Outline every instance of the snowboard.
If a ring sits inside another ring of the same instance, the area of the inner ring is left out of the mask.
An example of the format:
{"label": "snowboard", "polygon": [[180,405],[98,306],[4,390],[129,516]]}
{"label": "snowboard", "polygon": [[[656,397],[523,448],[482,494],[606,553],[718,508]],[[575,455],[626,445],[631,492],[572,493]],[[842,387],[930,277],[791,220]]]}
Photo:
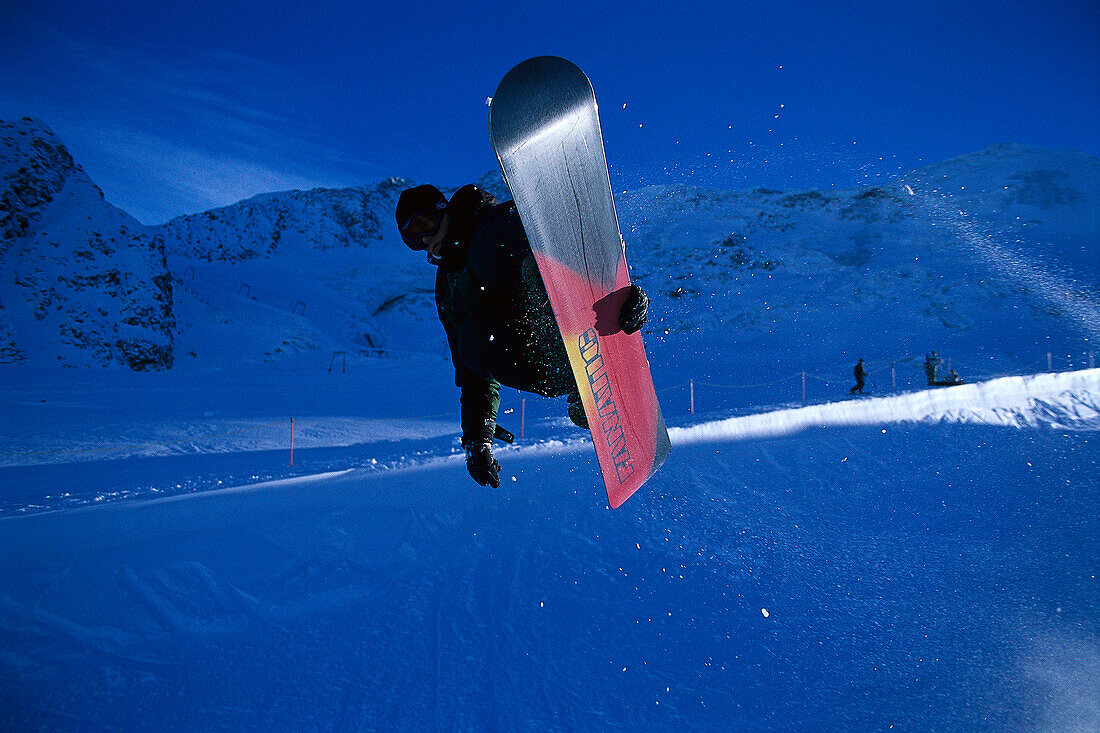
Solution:
{"label": "snowboard", "polygon": [[618,325],[618,315],[629,291],[630,279],[607,167],[596,101],[591,83],[578,67],[566,60],[549,56],[529,59],[505,74],[489,104],[489,137],[526,232],[566,348],[588,420],[610,506],[617,509],[658,469],[670,453],[670,441],[656,395],[640,332],[627,336]]}

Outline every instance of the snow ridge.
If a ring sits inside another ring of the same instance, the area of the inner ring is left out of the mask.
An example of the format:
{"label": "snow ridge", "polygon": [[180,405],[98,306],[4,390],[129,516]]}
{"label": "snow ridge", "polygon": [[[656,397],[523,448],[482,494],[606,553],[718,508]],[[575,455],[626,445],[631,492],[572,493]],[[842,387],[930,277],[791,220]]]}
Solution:
{"label": "snow ridge", "polygon": [[733,418],[685,428],[670,428],[670,436],[676,445],[723,440],[743,440],[784,435],[810,428],[905,423],[956,423],[1011,427],[1046,428],[1058,430],[1100,430],[1100,368],[1075,372],[1040,374],[1024,377],[1007,377],[980,383],[925,390],[895,396],[836,402]]}
{"label": "snow ridge", "polygon": [[74,162],[60,140],[41,123],[27,118],[0,124],[0,168],[4,173],[4,191],[0,192],[3,245],[0,254],[0,359],[9,363],[33,359],[40,363],[56,362],[79,367],[122,365],[136,371],[169,369],[172,365],[175,322],[172,310],[172,288],[162,239],[125,213],[106,202],[100,190]]}
{"label": "snow ridge", "polygon": [[259,258],[270,258],[290,250],[377,249],[372,243],[381,242],[390,219],[385,213],[394,209],[400,191],[412,184],[407,179],[391,178],[372,188],[321,189],[265,194],[228,206],[193,215],[177,217],[158,228],[165,241],[169,253],[178,257],[206,261],[238,262]]}

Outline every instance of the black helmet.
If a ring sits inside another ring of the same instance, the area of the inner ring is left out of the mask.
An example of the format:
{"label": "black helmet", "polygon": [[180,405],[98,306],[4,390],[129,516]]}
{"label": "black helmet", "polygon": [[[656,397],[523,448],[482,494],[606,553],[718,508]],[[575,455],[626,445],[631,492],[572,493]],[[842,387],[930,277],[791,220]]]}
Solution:
{"label": "black helmet", "polygon": [[427,184],[404,190],[401,194],[395,212],[396,221],[403,240],[411,247],[417,250],[421,247],[414,247],[406,236],[406,232],[413,220],[420,215],[444,211],[447,205],[447,200],[441,191],[433,185]]}

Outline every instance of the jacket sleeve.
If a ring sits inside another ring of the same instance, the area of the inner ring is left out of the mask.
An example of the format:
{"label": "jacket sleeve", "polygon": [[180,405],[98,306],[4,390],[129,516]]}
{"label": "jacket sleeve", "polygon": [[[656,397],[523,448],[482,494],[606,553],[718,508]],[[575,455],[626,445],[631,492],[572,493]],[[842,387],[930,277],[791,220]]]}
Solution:
{"label": "jacket sleeve", "polygon": [[463,447],[476,444],[489,444],[493,443],[500,400],[499,394],[500,384],[495,380],[482,377],[466,367],[460,357],[458,345],[459,326],[442,306],[448,296],[444,276],[441,271],[438,278],[436,295],[438,316],[445,330],[455,371],[455,385],[460,388],[460,409]]}
{"label": "jacket sleeve", "polygon": [[463,447],[478,444],[492,444],[496,427],[496,418],[500,400],[499,395],[500,386],[497,381],[480,377],[461,367],[456,367],[456,382],[461,390],[460,402],[461,406],[462,442]]}

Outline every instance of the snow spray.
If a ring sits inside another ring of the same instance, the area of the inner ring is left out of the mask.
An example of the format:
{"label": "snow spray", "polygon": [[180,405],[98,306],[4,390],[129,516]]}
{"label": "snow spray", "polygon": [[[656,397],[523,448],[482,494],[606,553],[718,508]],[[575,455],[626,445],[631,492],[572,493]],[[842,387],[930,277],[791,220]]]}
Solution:
{"label": "snow spray", "polygon": [[934,191],[930,194],[919,194],[908,184],[902,184],[909,197],[917,198],[928,211],[934,224],[942,225],[953,231],[958,240],[975,252],[987,265],[1009,279],[1021,284],[1066,314],[1093,339],[1100,339],[1100,309],[1096,304],[1096,297],[1087,288],[1073,279],[1058,275],[1051,266],[1043,267],[1031,263],[1039,259],[1034,256],[1027,257],[996,241],[997,237],[987,227],[951,203],[952,195]]}

